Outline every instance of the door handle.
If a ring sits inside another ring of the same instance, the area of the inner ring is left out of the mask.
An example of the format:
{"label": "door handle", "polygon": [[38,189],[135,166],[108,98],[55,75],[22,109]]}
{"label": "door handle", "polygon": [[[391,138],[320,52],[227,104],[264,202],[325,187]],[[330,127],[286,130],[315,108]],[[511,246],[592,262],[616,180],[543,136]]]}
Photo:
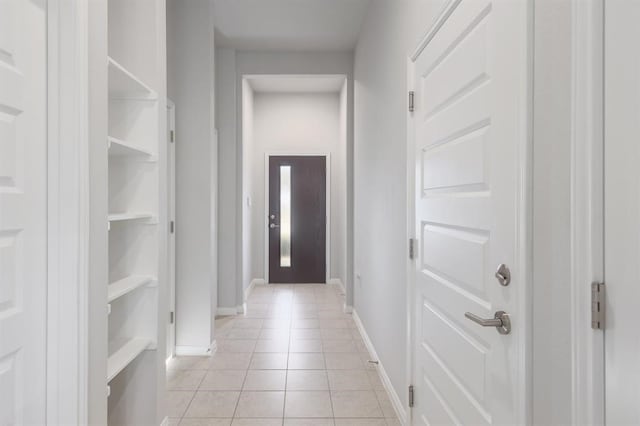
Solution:
{"label": "door handle", "polygon": [[270,226],[271,229],[279,228],[281,226],[274,224],[276,223],[271,223]]}
{"label": "door handle", "polygon": [[511,325],[510,318],[509,314],[503,311],[497,311],[495,314],[493,319],[488,319],[482,318],[472,313],[468,312],[465,313],[465,317],[478,324],[484,327],[495,327],[500,334],[505,335],[510,334],[511,330]]}

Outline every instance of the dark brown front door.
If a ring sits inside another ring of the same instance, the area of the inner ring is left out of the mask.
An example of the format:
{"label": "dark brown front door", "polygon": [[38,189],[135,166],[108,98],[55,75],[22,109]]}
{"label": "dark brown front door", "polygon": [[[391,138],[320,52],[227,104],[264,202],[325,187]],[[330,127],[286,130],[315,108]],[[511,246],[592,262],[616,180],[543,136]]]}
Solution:
{"label": "dark brown front door", "polygon": [[317,156],[278,156],[269,158],[269,209],[268,213],[269,239],[269,282],[274,283],[324,283],[326,279],[326,158]]}

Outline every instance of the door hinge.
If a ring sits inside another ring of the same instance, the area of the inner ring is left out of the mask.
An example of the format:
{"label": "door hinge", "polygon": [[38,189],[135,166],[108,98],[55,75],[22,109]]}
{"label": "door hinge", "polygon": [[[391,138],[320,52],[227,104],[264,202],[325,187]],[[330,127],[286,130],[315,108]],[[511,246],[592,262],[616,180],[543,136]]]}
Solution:
{"label": "door hinge", "polygon": [[591,300],[591,325],[593,329],[604,329],[605,325],[605,303],[606,299],[605,284],[596,282],[592,283]]}
{"label": "door hinge", "polygon": [[175,318],[174,310],[173,312],[172,310],[169,314],[169,322],[170,324],[174,324]]}
{"label": "door hinge", "polygon": [[415,254],[416,248],[416,241],[414,238],[410,238],[409,241],[409,259],[414,260],[416,256],[416,252]]}
{"label": "door hinge", "polygon": [[409,107],[409,112],[414,112],[415,108],[415,92],[410,90],[408,99]]}
{"label": "door hinge", "polygon": [[414,387],[415,386],[411,385],[409,387],[409,407],[413,407],[414,405],[414,393],[415,395]]}
{"label": "door hinge", "polygon": [[175,134],[174,130],[170,130],[170,141],[171,143],[175,142]]}
{"label": "door hinge", "polygon": [[170,233],[173,234],[174,234],[175,230],[175,223],[174,221],[170,221]]}

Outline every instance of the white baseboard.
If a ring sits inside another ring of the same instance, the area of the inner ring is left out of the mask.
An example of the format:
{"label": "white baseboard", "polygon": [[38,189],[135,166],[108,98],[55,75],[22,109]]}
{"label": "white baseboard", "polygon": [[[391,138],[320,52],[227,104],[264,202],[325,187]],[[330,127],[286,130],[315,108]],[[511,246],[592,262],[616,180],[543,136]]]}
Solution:
{"label": "white baseboard", "polygon": [[209,356],[216,352],[217,344],[215,340],[207,347],[185,346],[176,346],[175,350],[176,356]]}
{"label": "white baseboard", "polygon": [[218,307],[216,312],[216,316],[235,316],[238,312],[238,308],[236,307]]}
{"label": "white baseboard", "polygon": [[253,279],[250,283],[250,285],[244,290],[243,297],[243,302],[246,302],[256,285],[265,285],[266,281],[263,279]]}
{"label": "white baseboard", "polygon": [[397,416],[402,425],[407,425],[407,410],[403,405],[399,396],[392,385],[383,365],[378,356],[374,346],[367,333],[362,322],[359,317],[355,308],[352,313],[353,318],[366,346],[370,353],[378,362],[377,370],[384,387],[388,394]]}
{"label": "white baseboard", "polygon": [[165,417],[161,423],[161,425],[159,426],[168,426],[169,424],[169,418],[167,417]]}
{"label": "white baseboard", "polygon": [[329,280],[328,284],[333,285],[335,285],[339,287],[343,293],[344,294],[346,295],[346,289],[341,279],[337,278],[333,278]]}

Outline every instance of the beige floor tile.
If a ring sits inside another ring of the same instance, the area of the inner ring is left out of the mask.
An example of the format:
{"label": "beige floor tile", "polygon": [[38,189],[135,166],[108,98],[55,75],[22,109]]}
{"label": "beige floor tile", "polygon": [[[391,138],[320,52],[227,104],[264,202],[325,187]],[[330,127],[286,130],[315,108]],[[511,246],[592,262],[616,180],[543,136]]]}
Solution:
{"label": "beige floor tile", "polygon": [[257,340],[229,340],[225,339],[218,342],[218,352],[222,353],[226,352],[233,353],[250,353],[254,351],[256,344]]}
{"label": "beige floor tile", "polygon": [[293,370],[323,370],[326,368],[325,363],[325,358],[323,354],[319,353],[290,353],[289,356],[288,369]]}
{"label": "beige floor tile", "polygon": [[283,421],[282,419],[278,418],[277,419],[271,418],[243,419],[235,418],[230,426],[281,426]]}
{"label": "beige floor tile", "polygon": [[230,330],[225,339],[257,339],[260,335],[261,329],[251,328],[235,328]]}
{"label": "beige floor tile", "polygon": [[277,340],[286,340],[290,338],[290,333],[289,329],[274,328],[270,329],[266,328],[262,329],[259,335],[259,339],[264,340],[274,339]]}
{"label": "beige floor tile", "polygon": [[320,329],[349,329],[348,324],[346,320],[340,319],[323,319],[319,321]]}
{"label": "beige floor tile", "polygon": [[283,418],[285,392],[263,392],[243,391],[240,397],[236,411],[235,417],[242,418]]}
{"label": "beige floor tile", "polygon": [[331,398],[336,419],[337,418],[379,418],[384,417],[376,396],[375,392],[371,391],[331,391]]}
{"label": "beige floor tile", "polygon": [[358,354],[346,353],[324,353],[325,357],[327,369],[332,370],[349,370],[364,369],[364,364],[362,360]]}
{"label": "beige floor tile", "polygon": [[263,324],[263,329],[284,329],[289,330],[291,323],[292,322],[288,319],[284,319],[275,318],[271,319],[266,319]]}
{"label": "beige floor tile", "polygon": [[383,391],[376,391],[377,398],[380,406],[382,410],[385,417],[392,418],[396,418],[396,413],[386,391],[382,390]]}
{"label": "beige floor tile", "polygon": [[333,417],[333,412],[331,404],[330,393],[326,391],[292,391],[286,393],[285,412],[285,418],[328,418]]}
{"label": "beige floor tile", "polygon": [[323,340],[323,348],[324,352],[329,353],[358,353],[357,348],[352,340]]}
{"label": "beige floor tile", "polygon": [[178,418],[169,417],[168,420],[167,426],[179,426],[180,422],[180,420],[182,419]]}
{"label": "beige floor tile", "polygon": [[254,370],[286,370],[288,362],[288,353],[254,353],[250,364],[249,369]]}
{"label": "beige floor tile", "polygon": [[258,340],[255,349],[255,353],[279,353],[288,352],[289,348],[289,340],[283,339],[269,339],[267,340]]}
{"label": "beige floor tile", "polygon": [[291,339],[307,339],[320,340],[321,338],[320,329],[291,329]]}
{"label": "beige floor tile", "polygon": [[179,418],[183,416],[189,405],[192,399],[195,394],[195,391],[167,391],[167,415],[170,417],[175,417]]}
{"label": "beige floor tile", "polygon": [[287,380],[286,385],[287,391],[312,391],[329,390],[327,375],[326,370],[289,370],[287,374]]}
{"label": "beige floor tile", "polygon": [[246,374],[246,370],[210,370],[204,378],[200,386],[199,390],[241,390]]}
{"label": "beige floor tile", "polygon": [[289,418],[284,420],[284,426],[334,426],[334,419],[316,419],[312,418],[302,419],[297,419]]}
{"label": "beige floor tile", "polygon": [[328,370],[328,376],[330,389],[338,391],[345,390],[372,390],[372,386],[366,370]]}
{"label": "beige floor tile", "polygon": [[264,321],[263,319],[248,319],[245,318],[241,319],[236,319],[233,324],[233,328],[243,328],[258,329],[262,328]]}
{"label": "beige floor tile", "polygon": [[292,320],[291,327],[293,329],[318,329],[319,327],[319,323],[317,319],[295,319],[297,320]]}
{"label": "beige floor tile", "polygon": [[211,358],[209,362],[209,369],[218,370],[226,370],[224,369],[235,370],[248,369],[252,355],[251,353],[224,353],[216,352]]}
{"label": "beige floor tile", "polygon": [[301,339],[292,339],[290,343],[289,351],[295,353],[318,353],[323,351],[323,345],[321,340]]}
{"label": "beige floor tile", "polygon": [[385,390],[384,386],[377,371],[378,370],[368,370],[367,373],[369,377],[369,379],[373,389],[377,391],[380,390]]}
{"label": "beige floor tile", "polygon": [[387,426],[385,419],[368,418],[362,419],[345,419],[335,418],[335,426]]}
{"label": "beige floor tile", "polygon": [[232,419],[201,418],[183,418],[179,425],[182,426],[230,426]]}
{"label": "beige floor tile", "polygon": [[186,418],[206,418],[210,417],[223,418],[232,418],[239,398],[240,392],[230,391],[198,391],[195,395],[185,414]]}
{"label": "beige floor tile", "polygon": [[387,426],[401,426],[401,425],[400,421],[396,418],[385,418]]}
{"label": "beige floor tile", "polygon": [[285,391],[286,375],[286,370],[248,370],[246,378],[243,388],[246,391]]}
{"label": "beige floor tile", "polygon": [[197,390],[199,386],[206,374],[207,370],[173,370],[168,373],[167,389],[172,390]]}
{"label": "beige floor tile", "polygon": [[350,341],[354,339],[350,330],[345,328],[330,328],[328,329],[321,329],[321,335],[322,339],[331,340],[346,340]]}
{"label": "beige floor tile", "polygon": [[168,370],[181,370],[185,369],[200,370],[207,369],[207,367],[210,357],[203,357],[196,356],[192,357],[176,357],[170,360],[167,366]]}

